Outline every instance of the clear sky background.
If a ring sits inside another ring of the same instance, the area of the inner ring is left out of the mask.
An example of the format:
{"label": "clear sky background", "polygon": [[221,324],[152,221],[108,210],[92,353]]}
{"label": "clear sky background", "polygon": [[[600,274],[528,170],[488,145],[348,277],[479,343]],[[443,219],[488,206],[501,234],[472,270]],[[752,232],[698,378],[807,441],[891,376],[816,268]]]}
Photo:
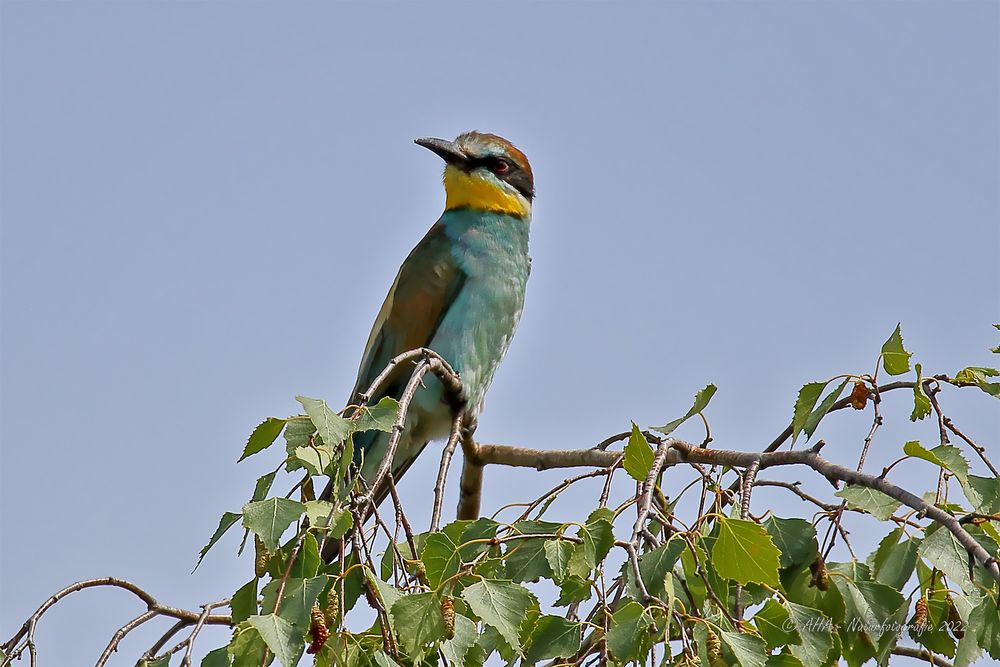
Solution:
{"label": "clear sky background", "polygon": [[[442,210],[441,161],[411,140],[478,129],[507,135],[532,159],[538,192],[532,231],[533,270],[521,327],[486,402],[479,438],[545,448],[588,446],[630,424],[660,424],[686,412],[695,391],[712,381],[720,387],[709,411],[718,448],[761,449],[787,424],[799,386],[843,372],[870,372],[881,344],[900,320],[907,346],[930,372],[954,372],[966,364],[995,365],[1000,242],[1000,7],[994,2],[543,3],[422,4],[6,2],[0,8],[2,283],[0,634],[5,640],[44,597],[76,579],[113,575],[138,581],[166,603],[190,607],[226,596],[249,578],[250,559],[235,561],[236,533],[224,540],[193,576],[190,569],[224,510],[238,510],[277,453],[234,465],[249,432],[264,416],[295,414],[297,393],[342,401],[350,390],[370,325],[401,261]],[[91,592],[57,605],[37,631],[43,666],[92,664],[115,628],[142,610],[125,592]],[[890,396],[869,466],[872,471],[897,457],[907,438],[936,444],[933,423],[909,424],[909,396]],[[942,400],[959,425],[997,452],[1000,418],[997,401],[977,392],[947,391]],[[488,470],[484,509],[533,496],[567,476],[565,472]],[[820,429],[832,458],[852,465],[871,416],[840,412]],[[407,474],[401,486],[415,524],[427,525],[437,446]],[[789,495],[759,495],[756,504],[809,515],[812,510]],[[126,642],[112,665],[129,665],[153,641],[148,632]],[[857,528],[856,547],[866,555],[879,535]],[[224,630],[203,633],[204,650],[225,643]],[[900,479],[931,487],[914,465]],[[695,424],[678,435],[700,438]],[[592,487],[575,498],[592,504]]]}

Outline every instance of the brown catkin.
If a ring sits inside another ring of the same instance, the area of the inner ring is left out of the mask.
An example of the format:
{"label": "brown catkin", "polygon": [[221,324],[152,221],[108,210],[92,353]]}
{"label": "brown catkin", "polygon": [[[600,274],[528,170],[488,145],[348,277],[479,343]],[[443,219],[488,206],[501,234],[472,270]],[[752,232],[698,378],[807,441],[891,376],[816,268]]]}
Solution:
{"label": "brown catkin", "polygon": [[454,601],[452,597],[445,595],[441,601],[441,610],[444,622],[445,632],[446,639],[453,639],[455,635],[455,620]]}
{"label": "brown catkin", "polygon": [[714,667],[717,665],[723,665],[722,645],[719,636],[715,633],[713,629],[709,628],[707,634],[707,639],[706,643],[708,656],[710,664]]}
{"label": "brown catkin", "polygon": [[256,534],[254,538],[255,556],[255,576],[259,578],[263,577],[267,572],[267,567],[270,555],[261,538]]}
{"label": "brown catkin", "polygon": [[335,585],[327,592],[327,601],[324,610],[324,616],[328,626],[335,625],[335,624],[340,612],[339,607],[339,597]]}
{"label": "brown catkin", "polygon": [[329,632],[324,614],[318,605],[314,605],[311,611],[310,630],[310,634],[312,641],[310,645],[307,649],[307,654],[315,654],[319,652],[326,642],[329,636]]}
{"label": "brown catkin", "polygon": [[912,623],[912,631],[917,636],[921,636],[930,629],[928,623],[928,605],[926,597],[922,596],[917,601],[915,605],[915,612]]}

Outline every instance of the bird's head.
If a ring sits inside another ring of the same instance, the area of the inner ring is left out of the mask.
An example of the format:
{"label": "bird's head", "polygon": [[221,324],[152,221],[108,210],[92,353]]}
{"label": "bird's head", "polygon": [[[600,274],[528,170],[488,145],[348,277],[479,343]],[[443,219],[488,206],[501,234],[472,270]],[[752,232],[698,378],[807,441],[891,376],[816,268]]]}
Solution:
{"label": "bird's head", "polygon": [[459,135],[454,141],[432,138],[417,139],[415,143],[431,150],[445,160],[444,183],[446,191],[446,210],[466,208],[509,214],[524,218],[529,217],[534,193],[533,175],[526,156],[507,140],[496,135],[472,131]]}

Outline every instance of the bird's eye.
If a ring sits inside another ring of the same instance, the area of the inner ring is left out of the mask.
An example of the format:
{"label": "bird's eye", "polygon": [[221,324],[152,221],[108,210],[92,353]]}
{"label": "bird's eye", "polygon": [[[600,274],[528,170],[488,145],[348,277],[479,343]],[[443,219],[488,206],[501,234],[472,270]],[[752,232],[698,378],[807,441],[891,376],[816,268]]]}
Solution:
{"label": "bird's eye", "polygon": [[504,174],[510,171],[510,164],[506,160],[502,159],[498,159],[494,161],[492,167],[492,171],[496,174]]}

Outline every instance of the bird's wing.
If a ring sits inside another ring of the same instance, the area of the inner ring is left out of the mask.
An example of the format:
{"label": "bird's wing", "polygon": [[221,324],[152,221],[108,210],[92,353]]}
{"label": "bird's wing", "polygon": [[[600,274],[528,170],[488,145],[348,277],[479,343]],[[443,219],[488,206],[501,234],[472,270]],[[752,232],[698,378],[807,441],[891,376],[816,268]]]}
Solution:
{"label": "bird's wing", "polygon": [[[404,261],[375,321],[364,353],[351,400],[356,400],[359,393],[367,390],[374,379],[396,355],[417,348],[429,346],[439,326],[465,284],[466,274],[457,263],[452,253],[452,244],[442,223],[432,227]],[[407,365],[403,365],[395,371],[373,399],[390,396],[398,399],[412,368]]]}

